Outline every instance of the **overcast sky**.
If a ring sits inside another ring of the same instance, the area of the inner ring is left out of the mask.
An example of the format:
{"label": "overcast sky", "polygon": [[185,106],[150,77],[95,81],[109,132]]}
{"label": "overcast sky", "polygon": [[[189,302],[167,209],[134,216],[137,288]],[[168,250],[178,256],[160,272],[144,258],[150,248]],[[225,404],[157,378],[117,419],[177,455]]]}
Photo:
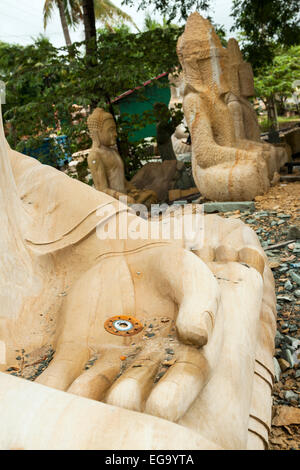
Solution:
{"label": "overcast sky", "polygon": [[[18,43],[24,45],[32,43],[34,38],[40,34],[44,34],[42,10],[43,11],[44,0],[0,0],[0,40],[11,43]],[[212,0],[213,7],[210,13],[216,23],[224,25],[228,35],[229,30],[232,25],[232,20],[230,17],[230,8],[233,0]],[[65,45],[62,29],[58,12],[55,12],[52,19],[50,21],[45,33],[46,35],[56,47]],[[145,11],[139,11],[138,13],[136,8],[131,8],[121,5],[122,0],[113,0],[116,5],[131,15],[139,28],[142,29],[145,15]],[[83,25],[80,25],[76,31],[71,31],[71,37],[72,41],[79,41],[84,40]],[[160,16],[148,10],[156,20],[161,20]]]}

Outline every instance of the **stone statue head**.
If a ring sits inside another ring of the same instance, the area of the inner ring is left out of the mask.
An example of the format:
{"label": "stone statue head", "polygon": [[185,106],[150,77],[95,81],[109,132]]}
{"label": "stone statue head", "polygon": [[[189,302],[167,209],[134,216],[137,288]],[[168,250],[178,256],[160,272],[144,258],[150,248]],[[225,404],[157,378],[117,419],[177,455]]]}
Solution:
{"label": "stone statue head", "polygon": [[243,57],[239,47],[238,42],[234,38],[230,38],[227,45],[228,61],[228,71],[230,86],[230,90],[235,96],[240,97],[241,95],[240,91],[239,74],[239,67],[243,62]]}
{"label": "stone statue head", "polygon": [[190,15],[187,21],[184,33],[179,39],[177,45],[177,53],[184,72],[184,76],[186,84],[190,85],[197,90],[208,88],[213,90],[220,95],[229,92],[227,64],[227,51],[223,46],[213,27],[209,21],[196,12]]}
{"label": "stone statue head", "polygon": [[93,143],[109,147],[114,146],[116,143],[117,134],[116,125],[112,115],[101,108],[96,108],[93,112],[89,117],[87,121],[88,127]]}
{"label": "stone statue head", "polygon": [[255,95],[254,83],[254,79],[252,67],[250,63],[244,62],[240,65],[239,70],[239,79],[241,96],[246,97],[250,97]]}
{"label": "stone statue head", "polygon": [[229,70],[230,88],[233,94],[237,96],[249,97],[255,95],[254,86],[254,81],[252,68],[250,64],[244,61],[243,56],[240,50],[238,42],[234,38],[230,38],[227,45],[228,57]]}

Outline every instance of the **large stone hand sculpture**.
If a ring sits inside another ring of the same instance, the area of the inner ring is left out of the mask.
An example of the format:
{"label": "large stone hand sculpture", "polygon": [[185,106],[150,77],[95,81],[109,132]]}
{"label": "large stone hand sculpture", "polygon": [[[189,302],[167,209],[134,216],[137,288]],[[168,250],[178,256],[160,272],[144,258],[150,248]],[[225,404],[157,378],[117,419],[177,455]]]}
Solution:
{"label": "large stone hand sculpture", "polygon": [[[266,447],[271,407],[272,357],[275,322],[275,302],[272,275],[255,233],[237,220],[226,221],[216,216],[205,217],[205,236],[203,246],[186,249],[184,240],[162,239],[136,239],[134,227],[149,228],[147,223],[113,198],[8,148],[0,125],[0,207],[1,213],[0,250],[0,343],[5,347],[6,359],[0,367],[2,371],[19,364],[18,350],[30,359],[37,348],[50,344],[55,350],[53,361],[36,381],[59,390],[28,382],[0,373],[0,412],[5,424],[0,427],[0,448],[7,448],[78,448],[189,448],[214,448],[237,449]],[[136,443],[137,434],[128,432],[136,424],[142,432]],[[176,432],[183,436],[183,443],[175,439]],[[117,237],[108,237],[116,229]]]}
{"label": "large stone hand sculpture", "polygon": [[[1,249],[1,257],[8,257],[0,266],[5,274],[1,279],[1,310],[0,339],[6,347],[6,367],[16,364],[16,350],[22,349],[26,355],[46,344],[52,344],[56,350],[54,360],[37,381],[52,387],[70,391],[90,398],[101,399],[132,409],[144,410],[175,421],[183,415],[208,379],[210,368],[200,349],[211,339],[218,307],[218,286],[211,272],[199,258],[184,249],[181,240],[136,240],[127,236],[103,240],[98,238],[95,227],[110,221],[120,227],[129,227],[132,222],[147,225],[146,221],[128,212],[128,207],[110,197],[10,149],[2,138],[1,178],[3,226]],[[145,328],[135,337],[113,335],[106,331],[104,323],[112,317],[124,315],[136,318]],[[173,351],[177,361],[152,391],[154,380],[163,361],[169,356],[168,350]],[[129,371],[116,382],[122,362],[120,356],[136,357]],[[83,373],[85,364],[95,353],[97,358],[96,364],[87,373]],[[147,329],[151,323],[159,328],[154,338],[147,336]],[[172,385],[174,393],[168,395],[159,390],[169,390]],[[126,396],[122,392],[129,380],[130,385]],[[72,211],[74,193],[78,202]],[[198,286],[206,284],[201,295]],[[143,368],[133,366],[143,364]]]}
{"label": "large stone hand sculpture", "polygon": [[213,200],[251,200],[256,196],[267,191],[270,185],[264,151],[250,149],[236,140],[233,122],[225,98],[229,90],[226,51],[223,47],[211,24],[197,13],[193,13],[188,19],[184,34],[179,38],[177,48],[179,59],[182,64],[186,86],[183,106],[192,140],[192,162],[194,179],[201,193],[207,198]]}
{"label": "large stone hand sculpture", "polygon": [[128,202],[146,204],[149,208],[151,204],[156,202],[156,194],[150,190],[139,190],[132,184],[126,180],[124,170],[124,164],[116,148],[117,131],[113,116],[100,108],[96,108],[88,119],[88,125],[93,144],[88,157],[88,165],[92,175],[94,183],[96,189],[118,199],[121,196],[128,195]]}
{"label": "large stone hand sculpture", "polygon": [[227,50],[228,54],[230,91],[226,98],[233,119],[236,138],[247,145],[247,140],[249,148],[265,150],[268,160],[269,176],[271,180],[280,169],[288,160],[288,154],[285,146],[275,146],[262,142],[260,136],[260,130],[257,115],[253,107],[248,98],[255,95],[253,73],[251,65],[244,61],[237,41],[232,37],[228,42]]}

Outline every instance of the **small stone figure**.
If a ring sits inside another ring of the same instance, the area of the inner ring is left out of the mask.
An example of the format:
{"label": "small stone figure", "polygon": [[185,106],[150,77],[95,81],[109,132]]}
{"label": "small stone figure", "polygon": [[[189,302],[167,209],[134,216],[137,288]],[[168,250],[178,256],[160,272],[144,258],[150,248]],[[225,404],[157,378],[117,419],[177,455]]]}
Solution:
{"label": "small stone figure", "polygon": [[157,200],[156,194],[150,190],[139,190],[126,180],[125,176],[124,165],[116,146],[117,132],[115,122],[112,115],[101,108],[96,108],[88,119],[88,127],[93,142],[91,151],[88,157],[88,165],[92,175],[94,183],[96,189],[118,199],[122,196],[127,195],[129,204],[136,202],[149,206]]}

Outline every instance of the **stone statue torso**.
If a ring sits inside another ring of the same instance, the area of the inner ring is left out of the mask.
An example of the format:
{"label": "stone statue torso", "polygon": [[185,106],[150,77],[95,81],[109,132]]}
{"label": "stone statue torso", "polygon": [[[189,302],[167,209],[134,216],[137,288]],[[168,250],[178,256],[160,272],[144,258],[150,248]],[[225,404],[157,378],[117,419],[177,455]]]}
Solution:
{"label": "stone statue torso", "polygon": [[244,124],[246,137],[248,140],[255,141],[260,141],[260,130],[256,113],[251,103],[245,98],[241,97],[239,101],[242,107],[243,117]]}
{"label": "stone statue torso", "polygon": [[[200,113],[206,116],[209,120],[214,139],[217,144],[221,146],[233,146],[234,144],[235,138],[233,130],[233,126],[232,119],[227,106],[223,99],[214,95],[209,96],[203,92],[199,93],[193,90],[192,95],[199,108]],[[191,93],[188,94],[190,97]]]}
{"label": "stone statue torso", "polygon": [[214,109],[211,122],[215,141],[218,145],[223,146],[234,146],[235,137],[233,131],[233,127],[231,117],[226,103],[220,98],[213,103]]}
{"label": "stone statue torso", "polygon": [[126,184],[124,174],[124,165],[122,160],[117,150],[113,147],[107,147],[101,146],[100,148],[96,148],[92,150],[91,154],[91,160],[97,163],[97,159],[100,159],[105,169],[108,186],[109,188],[122,193],[126,193]]}
{"label": "stone statue torso", "polygon": [[[242,96],[237,96],[231,92],[226,95],[226,101],[229,106],[234,104],[236,107],[240,106],[238,113],[234,122],[236,134],[236,138],[244,138],[250,141],[260,141],[260,130],[256,113],[252,105],[248,100],[248,99]],[[235,112],[232,109],[231,111],[234,115]],[[239,131],[240,126],[242,126],[242,130]],[[243,132],[241,137],[240,132]]]}

